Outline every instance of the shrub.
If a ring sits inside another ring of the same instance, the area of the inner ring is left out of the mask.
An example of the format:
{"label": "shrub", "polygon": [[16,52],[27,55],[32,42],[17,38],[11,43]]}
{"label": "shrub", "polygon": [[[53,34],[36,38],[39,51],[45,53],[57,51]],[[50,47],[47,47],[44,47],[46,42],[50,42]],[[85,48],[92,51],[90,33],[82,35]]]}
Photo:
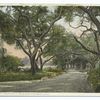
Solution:
{"label": "shrub", "polygon": [[7,56],[2,58],[2,63],[1,67],[2,71],[18,71],[18,67],[21,63],[20,59],[16,57],[12,56],[8,56],[10,55]]}
{"label": "shrub", "polygon": [[51,70],[49,71],[46,70],[44,71],[39,72],[34,75],[33,75],[29,72],[1,72],[0,75],[0,80],[1,82],[6,81],[14,81],[27,80],[39,80],[43,78],[44,77],[50,78],[58,75],[62,73],[56,72],[52,72]]}
{"label": "shrub", "polygon": [[[100,68],[96,68],[98,69],[91,69],[88,73],[89,77],[88,75],[88,79],[91,83],[92,84],[95,91],[99,89],[98,88],[100,88],[99,84],[100,86]],[[100,90],[99,90],[99,91],[100,91]]]}
{"label": "shrub", "polygon": [[48,67],[50,68],[45,68],[44,71],[51,72],[59,73],[63,72],[63,70],[59,68],[54,68]]}
{"label": "shrub", "polygon": [[0,73],[0,79],[1,83],[3,81],[14,81],[27,80],[32,80],[33,78],[33,77],[30,73],[18,72],[5,72],[7,73],[3,72],[5,73]]}

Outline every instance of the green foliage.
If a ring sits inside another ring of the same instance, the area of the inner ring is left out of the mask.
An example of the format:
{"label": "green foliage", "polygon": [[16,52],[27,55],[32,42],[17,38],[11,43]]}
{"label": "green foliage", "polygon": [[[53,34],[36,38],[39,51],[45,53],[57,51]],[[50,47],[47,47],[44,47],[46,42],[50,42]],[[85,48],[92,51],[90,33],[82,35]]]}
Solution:
{"label": "green foliage", "polygon": [[88,73],[88,79],[89,81],[92,85],[95,91],[96,92],[100,92],[100,61],[98,61],[95,66],[95,69],[91,69]]}
{"label": "green foliage", "polygon": [[53,68],[49,67],[50,68],[45,68],[44,71],[49,72],[62,73],[63,71],[61,69],[57,68]]}
{"label": "green foliage", "polygon": [[[35,35],[37,37],[43,33],[48,26],[46,22],[49,21],[48,18],[48,11],[46,7],[36,6],[31,7],[25,6],[27,7],[13,7],[14,11],[14,14],[13,14],[16,20],[18,20],[15,26],[15,30],[21,35],[21,29],[23,31],[27,31],[30,38],[30,35]],[[34,33],[30,34],[30,21],[31,21],[31,25],[33,25],[33,27],[31,27],[32,30],[31,31],[36,31]]]}
{"label": "green foliage", "polygon": [[91,50],[92,50],[96,51],[97,49],[96,45],[95,44],[95,39],[93,38],[95,38],[93,34],[87,34],[87,35],[82,37],[81,40],[84,45],[85,43],[85,46]]}
{"label": "green foliage", "polygon": [[88,79],[93,86],[93,87],[95,91],[100,84],[100,67],[96,69],[91,69],[88,73],[89,77],[88,75]]}
{"label": "green foliage", "polygon": [[0,32],[3,33],[4,31],[4,33],[8,31],[11,31],[12,29],[13,24],[10,17],[7,12],[5,12],[7,13],[3,12],[3,10],[0,10]]}
{"label": "green foliage", "polygon": [[58,66],[56,67],[63,70],[66,68],[66,54],[64,55],[58,54],[60,55],[58,55],[53,59],[53,63]]}
{"label": "green foliage", "polygon": [[58,75],[61,74],[61,73],[62,72],[57,69],[52,69],[50,70],[45,70],[41,72],[35,73],[37,74],[33,75],[29,72],[1,72],[0,75],[0,80],[1,82],[6,81],[14,81],[27,80],[39,80],[43,78],[44,77],[50,78]]}
{"label": "green foliage", "polygon": [[[8,32],[4,32],[2,36],[5,41],[10,44],[12,43],[17,45],[16,46],[16,47],[20,47],[23,51],[24,52],[30,57],[31,55],[34,59],[36,57],[33,57],[37,55],[35,55],[45,43],[45,39],[48,38],[48,34],[50,30],[56,21],[60,19],[59,13],[54,12],[47,9],[47,7],[43,6],[30,6],[32,7],[28,6],[11,6],[9,11],[9,15],[6,10],[4,11],[0,10],[5,14],[7,15],[5,16],[10,18],[9,22],[10,21],[13,22],[13,27],[11,27],[12,30]],[[37,59],[35,62],[37,63]],[[4,7],[7,8],[9,7]],[[3,21],[4,23],[4,20]],[[10,24],[9,25],[10,27]],[[32,64],[31,65],[32,67]],[[35,68],[34,69],[35,71]]]}
{"label": "green foliage", "polygon": [[[46,47],[45,46],[45,51],[49,51],[48,52],[47,54],[51,54],[58,51],[59,50],[61,50],[58,48],[62,48],[62,47],[66,42],[65,43],[66,40],[64,36],[63,37],[65,29],[61,26],[54,26],[52,31],[50,32],[49,37],[51,37]],[[63,45],[63,43],[64,43],[64,44]],[[52,46],[52,44],[53,44],[53,45]]]}
{"label": "green foliage", "polygon": [[[64,11],[62,12],[62,16],[64,16],[66,21],[68,22],[68,21],[73,21],[73,12],[74,12],[74,10],[76,7],[74,7],[72,6],[70,7],[70,6],[62,6],[62,10]],[[58,7],[59,8],[59,7]],[[59,9],[58,10],[59,10]]]}
{"label": "green foliage", "polygon": [[[53,62],[55,60],[62,64],[59,65],[60,64],[56,63],[55,64],[60,66],[64,66],[62,65],[64,59],[59,56],[63,55],[64,56],[63,52],[64,54],[66,52],[67,44],[67,40],[65,32],[65,30],[62,26],[58,25],[55,25],[52,29],[49,35],[51,37],[48,43],[45,47],[44,50],[46,53],[45,52],[44,56],[50,56],[55,55],[55,59],[54,57]],[[59,61],[58,61],[58,58],[60,58]]]}
{"label": "green foliage", "polygon": [[[76,43],[74,39],[72,34],[68,33],[63,26],[57,25],[53,26],[49,32],[44,37],[42,36],[48,29],[50,25],[50,24],[59,14],[60,9],[62,8],[62,17],[65,18],[66,22],[70,21],[70,22],[74,20],[72,19],[77,19],[76,16],[78,16],[78,15],[83,18],[83,11],[79,9],[77,8],[79,7],[68,6],[58,7],[53,11],[48,10],[48,8],[44,6],[31,6],[33,7],[25,6],[14,6],[10,7],[3,7],[8,9],[10,9],[8,14],[7,10],[3,11],[4,10],[0,10],[0,30],[2,33],[2,37],[4,40],[5,41],[10,44],[12,43],[21,48],[25,50],[22,50],[28,55],[33,53],[34,55],[35,46],[36,48],[37,52],[41,49],[36,47],[40,46],[44,48],[43,50],[44,56],[55,56],[54,60],[53,58],[54,65],[55,64],[63,69],[66,67],[66,60],[68,59],[72,59],[71,57],[73,56],[72,53],[80,53],[81,55],[80,57],[86,56],[86,58],[93,58],[92,56],[83,50],[82,51],[82,47]],[[81,40],[80,41],[85,44],[87,48],[97,51],[96,48],[97,50],[94,40],[94,35],[88,34],[85,37],[81,38]],[[15,61],[14,61],[10,58],[5,58],[4,56],[3,61],[3,68],[7,69],[8,70],[13,70],[17,69],[15,67],[19,65],[19,63]],[[93,13],[94,11],[95,15],[97,13],[99,13],[99,8],[94,7]],[[46,43],[47,42],[46,46],[42,45]],[[16,38],[17,42],[15,40]],[[12,62],[10,61],[11,59],[12,61]],[[80,22],[81,24],[81,19]],[[25,51],[26,49],[26,53]]]}
{"label": "green foliage", "polygon": [[[24,44],[24,43],[26,39],[26,36],[28,40],[31,41],[34,39],[36,41],[36,45],[39,41],[39,39],[42,34],[46,32],[46,28],[47,30],[49,26],[49,22],[50,23],[56,18],[58,14],[55,12],[50,11],[46,8],[48,7],[42,6],[43,7],[39,6],[31,6],[33,7],[25,6],[14,6],[10,7],[3,7],[3,9],[9,9],[7,10],[9,11],[5,10],[6,11],[0,10],[0,17],[1,21],[0,26],[1,24],[0,29],[5,29],[1,31],[3,32],[2,37],[7,43],[12,44],[16,43],[16,47],[17,46],[19,46],[17,42],[16,42],[16,38],[19,39],[21,39],[20,43],[24,45],[23,46],[27,47],[28,46]],[[6,29],[6,28],[10,30],[9,31],[7,30]],[[32,46],[32,43],[31,44]]]}
{"label": "green foliage", "polygon": [[41,79],[44,75],[45,77],[45,75],[37,73],[37,74],[33,76],[30,72],[15,72],[17,73],[11,72],[7,72],[5,73],[0,73],[0,81],[14,81],[27,80],[34,80]]}
{"label": "green foliage", "polygon": [[65,69],[66,65],[66,61],[67,63],[66,59],[69,59],[70,56],[72,56],[72,52],[79,53],[80,50],[81,52],[82,47],[77,44],[73,37],[73,34],[66,32],[65,28],[64,27],[59,25],[55,25],[52,29],[49,35],[51,37],[48,43],[45,47],[44,50],[46,53],[45,52],[44,56],[50,56],[55,55],[55,57],[53,59],[54,64],[58,66],[60,68]]}
{"label": "green foliage", "polygon": [[[8,13],[8,11],[7,10],[3,11],[5,10],[1,10],[6,8],[2,7],[4,8],[0,9],[0,30],[1,38],[10,44],[14,43],[14,37],[13,32],[14,34],[13,26],[14,28],[14,24],[12,20],[12,19]],[[10,8],[9,6],[8,8]]]}
{"label": "green foliage", "polygon": [[2,61],[1,70],[4,71],[17,71],[18,70],[18,66],[22,63],[21,62],[19,58],[8,55],[4,57],[3,57],[1,61]]}

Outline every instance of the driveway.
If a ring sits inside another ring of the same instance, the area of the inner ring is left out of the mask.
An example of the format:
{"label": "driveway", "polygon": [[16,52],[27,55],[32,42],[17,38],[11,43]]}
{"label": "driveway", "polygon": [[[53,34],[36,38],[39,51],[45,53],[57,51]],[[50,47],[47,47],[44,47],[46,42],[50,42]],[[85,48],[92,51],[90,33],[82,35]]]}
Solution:
{"label": "driveway", "polygon": [[51,79],[38,80],[30,81],[18,81],[14,82],[16,81],[12,82],[0,82],[0,92],[80,92],[84,93],[89,92],[93,92],[93,90],[87,80],[87,76],[86,72],[81,72],[74,70],[69,70],[69,71],[61,75],[55,77]]}

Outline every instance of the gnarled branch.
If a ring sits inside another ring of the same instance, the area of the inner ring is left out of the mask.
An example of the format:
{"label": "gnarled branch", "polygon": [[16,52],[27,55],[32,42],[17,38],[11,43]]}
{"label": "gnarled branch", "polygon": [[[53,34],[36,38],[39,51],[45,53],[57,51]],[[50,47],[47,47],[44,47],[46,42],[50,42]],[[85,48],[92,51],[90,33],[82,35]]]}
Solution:
{"label": "gnarled branch", "polygon": [[75,41],[79,44],[80,44],[82,48],[91,53],[96,55],[100,55],[100,53],[97,52],[89,49],[84,45],[74,36]]}

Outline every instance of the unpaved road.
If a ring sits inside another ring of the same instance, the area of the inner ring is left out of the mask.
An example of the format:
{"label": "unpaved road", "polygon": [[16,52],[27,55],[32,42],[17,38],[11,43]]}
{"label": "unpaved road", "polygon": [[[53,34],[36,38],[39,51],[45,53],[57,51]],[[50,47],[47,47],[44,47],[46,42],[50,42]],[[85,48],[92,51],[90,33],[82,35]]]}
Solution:
{"label": "unpaved road", "polygon": [[87,76],[86,72],[79,72],[75,70],[69,70],[69,71],[63,74],[58,76],[51,79],[42,80],[34,81],[25,81],[9,82],[0,82],[0,92],[84,92],[82,93],[89,92],[93,92],[93,91],[90,85],[87,80]]}

